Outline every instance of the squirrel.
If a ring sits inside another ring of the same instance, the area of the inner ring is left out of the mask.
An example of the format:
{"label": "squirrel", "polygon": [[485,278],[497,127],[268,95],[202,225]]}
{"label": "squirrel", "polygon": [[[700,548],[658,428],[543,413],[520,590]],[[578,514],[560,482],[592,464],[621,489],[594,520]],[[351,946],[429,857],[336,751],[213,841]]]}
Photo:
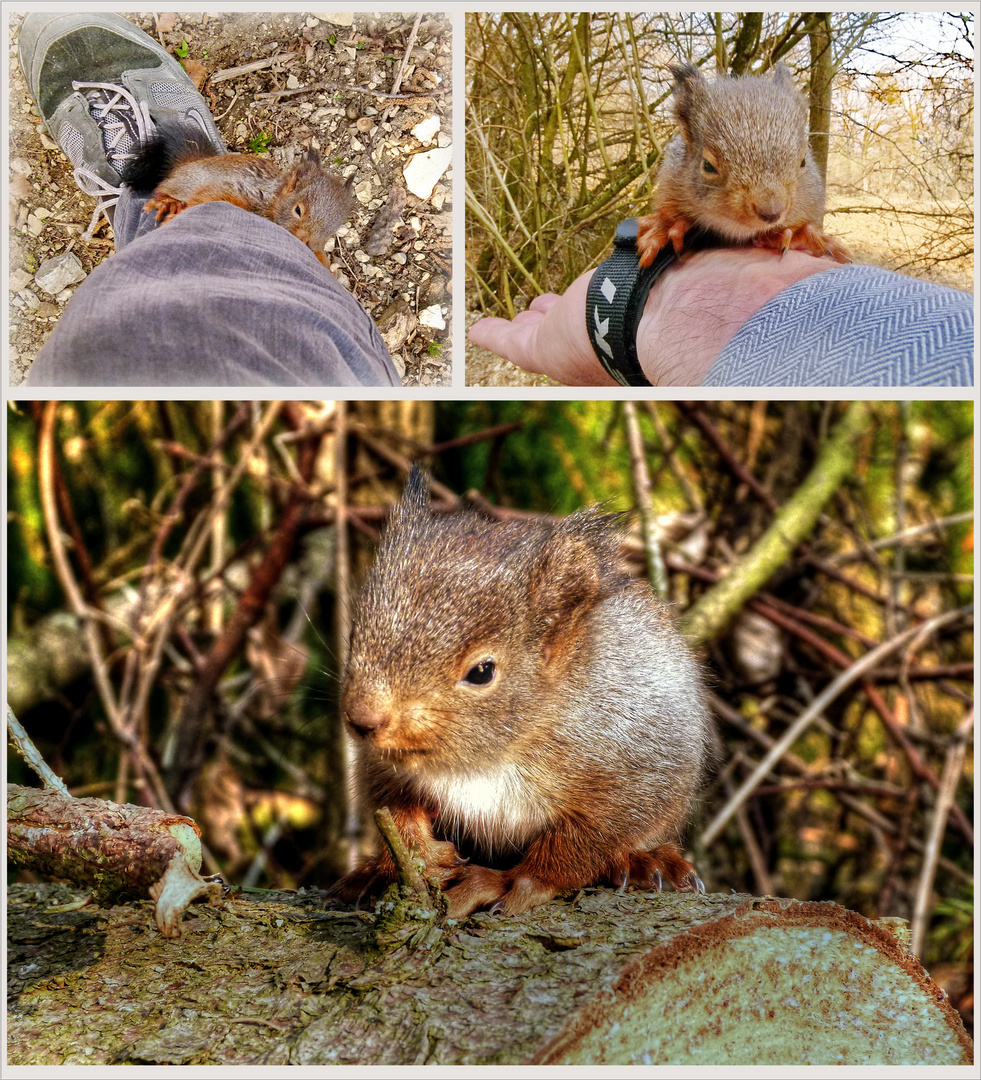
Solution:
{"label": "squirrel", "polygon": [[657,252],[669,242],[680,255],[686,231],[694,227],[706,228],[730,242],[752,241],[753,246],[804,250],[818,257],[829,253],[837,262],[850,262],[849,250],[839,241],[825,234],[819,225],[825,209],[825,184],[808,146],[808,108],[787,67],[778,64],[771,79],[759,76],[721,77],[709,82],[697,67],[689,64],[670,67],[674,78],[674,111],[682,132],[667,145],[659,170],[653,212],[638,221],[637,248],[642,268],[651,264]]}
{"label": "squirrel", "polygon": [[144,207],[145,212],[156,212],[156,219],[164,224],[189,206],[223,200],[269,219],[287,229],[310,248],[326,267],[324,244],[348,218],[353,206],[352,180],[346,183],[325,170],[315,150],[307,151],[292,168],[283,170],[271,160],[254,155],[238,153],[221,154],[200,132],[186,126],[172,123],[158,124],[154,136],[142,145],[123,173],[123,182],[136,191],[153,190],[153,194]]}
{"label": "squirrel", "polygon": [[[360,789],[369,809],[388,807],[406,843],[414,846],[445,895],[450,917],[462,918],[481,908],[513,915],[548,901],[561,891],[605,883],[660,888],[665,877],[678,890],[705,891],[697,872],[676,847],[698,792],[711,736],[699,667],[663,605],[647,586],[617,567],[623,516],[588,507],[554,524],[526,520],[499,523],[469,508],[443,516],[429,509],[429,478],[414,465],[364,584],[352,623],[349,656],[342,679],[341,704],[346,726],[356,745]],[[386,852],[370,856],[329,890],[329,896],[351,904],[379,894],[396,878],[393,863]]]}

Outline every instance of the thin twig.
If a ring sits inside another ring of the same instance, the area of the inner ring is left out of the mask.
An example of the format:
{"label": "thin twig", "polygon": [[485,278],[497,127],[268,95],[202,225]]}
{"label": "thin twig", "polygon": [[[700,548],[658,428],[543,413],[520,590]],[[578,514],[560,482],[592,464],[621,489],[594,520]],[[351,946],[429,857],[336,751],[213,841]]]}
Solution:
{"label": "thin twig", "polygon": [[[351,422],[349,426],[349,431],[355,434],[374,452],[388,462],[407,474],[412,464],[412,460],[389,447],[362,424]],[[452,506],[458,506],[462,500],[449,488],[434,479],[430,481],[430,490],[446,501]]]}
{"label": "thin twig", "polygon": [[116,735],[125,745],[131,745],[131,737],[121,726],[119,707],[102,651],[95,625],[75,580],[64,548],[56,506],[54,471],[54,429],[58,402],[50,401],[45,405],[40,428],[38,474],[39,490],[46,531],[56,576],[72,610],[80,622],[97,688],[108,722]]}
{"label": "thin twig", "polygon": [[801,714],[777,742],[735,794],[719,812],[703,833],[701,842],[706,848],[716,840],[737,807],[743,804],[771,769],[816,717],[844,690],[877,664],[880,660],[896,651],[912,640],[926,627],[935,630],[962,617],[967,608],[944,613],[920,626],[913,627],[880,645],[855,662],[830,683]]}
{"label": "thin twig", "polygon": [[667,578],[660,544],[657,534],[657,524],[651,501],[651,484],[635,402],[627,401],[623,404],[635,491],[635,501],[640,514],[647,560],[647,566],[650,583],[657,596],[664,598],[668,595]]}
{"label": "thin twig", "polygon": [[[350,536],[348,526],[348,445],[347,402],[337,401],[334,422],[335,528],[335,642],[338,672],[343,673],[346,664],[350,638],[351,612],[351,575]],[[338,771],[345,779],[345,796],[343,841],[348,869],[352,869],[360,855],[358,840],[362,832],[358,806],[357,776],[354,758],[347,737],[342,735],[336,746],[341,759],[338,764]],[[336,722],[343,728],[343,716],[339,710]]]}
{"label": "thin twig", "polygon": [[[886,537],[866,542],[870,550],[880,550],[891,547],[905,545],[911,540],[927,534],[934,534],[943,529],[959,524],[972,521],[974,517],[974,511],[967,511],[945,517],[900,531]],[[862,551],[847,551],[830,555],[826,561],[830,564],[841,566],[851,562],[859,561],[865,556]]]}
{"label": "thin twig", "polygon": [[16,717],[8,703],[6,707],[7,724],[9,740],[19,752],[25,761],[42,781],[45,788],[69,796],[68,789],[62,780],[47,764]]}
{"label": "thin twig", "polygon": [[221,70],[210,76],[209,81],[212,85],[247,74],[284,63],[298,56],[297,52],[291,51],[277,54],[267,58],[238,66]]}
{"label": "thin twig", "polygon": [[399,883],[424,897],[428,896],[428,890],[424,880],[416,865],[411,853],[400,834],[389,809],[385,807],[375,811],[374,819],[383,840],[391,855],[398,875]]}
{"label": "thin twig", "polygon": [[[765,732],[754,727],[746,721],[742,714],[716,695],[710,692],[708,696],[713,711],[741,733],[756,742],[765,750],[770,750],[775,744],[776,740]],[[875,809],[853,795],[831,788],[830,792],[849,811],[864,819],[874,828],[889,836],[901,836],[901,828]],[[973,884],[973,875],[966,872],[950,859],[941,855],[937,864],[958,881],[967,885]],[[807,775],[810,771],[808,764],[789,750],[781,757],[781,763],[798,774]],[[925,846],[914,836],[910,836],[907,841],[909,847],[918,852],[924,852]]]}
{"label": "thin twig", "polygon": [[409,64],[409,59],[416,40],[423,13],[419,12],[416,16],[410,33],[399,69],[394,80],[391,91],[393,95],[398,93],[401,87],[401,83]]}
{"label": "thin twig", "polygon": [[255,94],[255,101],[275,101],[321,90],[340,90],[346,93],[360,93],[386,101],[423,101],[442,96],[450,92],[449,88],[434,88],[428,91],[408,93],[393,93],[369,87],[348,84],[341,82],[326,80],[299,88],[272,91]]}
{"label": "thin twig", "polygon": [[966,745],[974,720],[973,708],[958,728],[948,750],[942,775],[940,789],[934,807],[924,860],[918,887],[911,926],[911,951],[918,956],[922,955],[928,917],[928,909],[936,873],[938,857],[950,810],[953,805],[957,787],[962,776],[966,754]]}

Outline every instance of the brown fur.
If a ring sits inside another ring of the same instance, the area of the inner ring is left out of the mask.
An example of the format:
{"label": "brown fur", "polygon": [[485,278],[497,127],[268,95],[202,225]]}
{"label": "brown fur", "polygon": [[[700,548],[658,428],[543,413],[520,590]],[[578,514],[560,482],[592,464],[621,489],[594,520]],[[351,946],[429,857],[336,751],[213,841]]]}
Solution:
{"label": "brown fur", "polygon": [[328,265],[323,245],[349,217],[353,204],[352,187],[324,170],[317,155],[311,151],[289,170],[283,170],[271,160],[248,154],[232,154],[202,157],[185,157],[156,188],[143,210],[156,213],[157,220],[165,223],[188,207],[214,201],[225,201],[265,217],[284,227],[309,247],[323,264]]}
{"label": "brown fur", "polygon": [[[585,509],[554,526],[532,521],[498,524],[470,512],[441,516],[430,513],[426,479],[415,469],[392,519],[356,611],[341,706],[358,747],[361,784],[370,809],[388,806],[407,841],[416,845],[430,872],[445,889],[451,915],[462,917],[487,906],[511,915],[551,899],[558,891],[602,883],[655,887],[665,878],[680,890],[702,887],[694,870],[673,845],[686,825],[701,777],[710,733],[698,668],[663,608],[644,584],[634,582],[618,567],[619,517]],[[395,876],[388,854],[379,853],[336,884],[332,894],[350,902],[378,894]]]}
{"label": "brown fur", "polygon": [[804,250],[818,257],[829,253],[838,263],[851,261],[847,248],[821,230],[825,193],[824,182],[812,157],[807,140],[807,107],[787,68],[778,64],[772,77],[746,76],[708,81],[692,64],[671,68],[676,80],[674,107],[681,131],[666,148],[658,175],[653,213],[639,219],[637,247],[641,266],[649,266],[660,249],[670,242],[680,255],[687,230],[697,226],[711,230],[730,243],[752,242],[754,246]]}

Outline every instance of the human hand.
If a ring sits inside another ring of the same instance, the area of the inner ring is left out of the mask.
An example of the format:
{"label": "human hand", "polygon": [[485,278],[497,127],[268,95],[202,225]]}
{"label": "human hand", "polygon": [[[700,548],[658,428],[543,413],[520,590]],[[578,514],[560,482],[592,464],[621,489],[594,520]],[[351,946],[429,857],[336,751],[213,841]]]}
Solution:
{"label": "human hand", "polygon": [[[767,302],[791,284],[833,267],[835,261],[792,250],[782,255],[772,250],[747,247],[703,250],[690,255],[670,267],[651,289],[637,332],[637,354],[645,374],[653,385],[700,386],[716,357],[741,326]],[[577,278],[564,294],[542,294],[513,320],[487,318],[475,323],[468,334],[472,342],[524,368],[568,385],[618,386],[601,366],[588,339],[584,312],[591,270]]]}

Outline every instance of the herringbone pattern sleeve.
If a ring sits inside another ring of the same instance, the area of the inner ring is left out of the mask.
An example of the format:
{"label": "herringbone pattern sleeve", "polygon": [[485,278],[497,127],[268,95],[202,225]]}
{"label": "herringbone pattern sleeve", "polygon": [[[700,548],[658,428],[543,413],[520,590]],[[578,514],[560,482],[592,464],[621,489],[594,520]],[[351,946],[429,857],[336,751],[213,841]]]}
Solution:
{"label": "herringbone pattern sleeve", "polygon": [[970,294],[871,266],[856,265],[832,269],[809,277],[784,290],[757,312],[734,336],[711,367],[703,386],[973,386],[974,330],[974,299]]}

